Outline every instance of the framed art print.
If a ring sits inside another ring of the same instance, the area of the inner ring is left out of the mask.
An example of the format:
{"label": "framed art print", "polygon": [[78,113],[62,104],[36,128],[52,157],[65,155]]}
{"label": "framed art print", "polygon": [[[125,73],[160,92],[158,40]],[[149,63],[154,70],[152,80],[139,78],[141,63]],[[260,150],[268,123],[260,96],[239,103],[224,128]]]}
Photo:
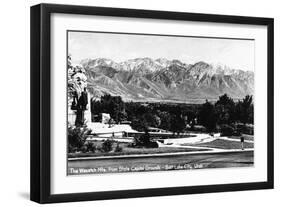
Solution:
{"label": "framed art print", "polygon": [[42,203],[108,199],[216,192],[273,188],[273,19],[269,18],[216,15],[144,10],[45,4],[41,4],[31,7],[31,200]]}

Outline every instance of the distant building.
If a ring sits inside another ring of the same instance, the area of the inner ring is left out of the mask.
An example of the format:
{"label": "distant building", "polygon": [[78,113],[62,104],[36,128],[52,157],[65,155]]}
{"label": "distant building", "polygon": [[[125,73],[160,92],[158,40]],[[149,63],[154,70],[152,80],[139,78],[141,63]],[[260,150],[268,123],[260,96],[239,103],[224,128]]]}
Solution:
{"label": "distant building", "polygon": [[101,113],[100,117],[101,115],[101,123],[107,124],[108,123],[109,123],[110,118],[111,120],[110,114],[106,113]]}
{"label": "distant building", "polygon": [[163,129],[152,127],[148,127],[148,131],[151,132],[165,133],[170,132],[168,131]]}
{"label": "distant building", "polygon": [[121,121],[120,124],[127,124],[129,125],[133,122],[129,121]]}
{"label": "distant building", "polygon": [[91,118],[92,122],[99,122],[105,124],[109,124],[110,120],[112,120],[111,116],[109,115],[111,114],[105,113],[93,114],[93,112],[91,117],[93,118]]}

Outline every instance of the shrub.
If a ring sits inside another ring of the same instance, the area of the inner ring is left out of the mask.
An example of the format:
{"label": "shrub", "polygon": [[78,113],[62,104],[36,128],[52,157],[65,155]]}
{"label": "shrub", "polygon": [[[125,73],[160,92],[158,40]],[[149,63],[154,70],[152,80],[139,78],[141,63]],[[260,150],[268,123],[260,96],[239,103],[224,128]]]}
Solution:
{"label": "shrub", "polygon": [[147,145],[150,143],[150,135],[147,130],[146,132],[145,130],[145,133],[141,135],[141,136],[136,139],[136,145],[146,146]]}
{"label": "shrub", "polygon": [[93,144],[95,143],[89,142],[86,144],[87,148],[88,153],[89,152],[93,152],[93,154],[96,150],[96,146]]}
{"label": "shrub", "polygon": [[115,149],[115,152],[122,152],[123,150],[123,149],[119,144],[118,142]]}
{"label": "shrub", "polygon": [[91,132],[91,130],[90,130],[84,126],[85,127],[69,127],[68,130],[68,148],[69,152],[73,151],[75,149],[79,149],[83,147],[85,143],[87,138]]}
{"label": "shrub", "polygon": [[79,149],[84,153],[85,153],[89,150],[87,150],[87,146],[83,145],[85,146],[83,146]]}
{"label": "shrub", "polygon": [[148,148],[158,148],[158,146],[157,142],[151,142],[145,146]]}
{"label": "shrub", "polygon": [[250,124],[246,124],[238,123],[233,126],[236,127],[237,131],[239,131],[240,133],[241,136],[241,133],[246,134],[253,135],[254,133],[254,125]]}
{"label": "shrub", "polygon": [[102,151],[104,152],[108,152],[112,151],[113,140],[110,140],[108,139],[104,141],[102,145]]}
{"label": "shrub", "polygon": [[235,134],[235,129],[232,127],[226,124],[224,124],[220,126],[220,131],[222,136],[231,136]]}
{"label": "shrub", "polygon": [[138,147],[154,148],[158,148],[158,144],[155,142],[151,141],[150,134],[149,135],[148,131],[147,131],[139,137],[135,137],[135,146]]}
{"label": "shrub", "polygon": [[254,135],[254,126],[251,124],[245,124],[242,129],[242,133],[252,135]]}
{"label": "shrub", "polygon": [[68,153],[74,153],[78,151],[78,148],[76,147],[74,147],[70,145],[68,145]]}

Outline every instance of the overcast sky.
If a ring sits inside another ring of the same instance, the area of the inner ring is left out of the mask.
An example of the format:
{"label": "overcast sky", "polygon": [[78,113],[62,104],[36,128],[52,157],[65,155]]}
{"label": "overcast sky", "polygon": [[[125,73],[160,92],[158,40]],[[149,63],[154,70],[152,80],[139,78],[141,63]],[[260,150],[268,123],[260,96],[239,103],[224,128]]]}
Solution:
{"label": "overcast sky", "polygon": [[254,69],[254,40],[242,40],[207,38],[181,37],[165,36],[137,35],[103,33],[86,32],[68,32],[68,50],[72,57],[73,63],[79,63],[82,59],[89,58],[108,58],[117,62],[121,62],[130,59],[145,57],[149,57],[153,59],[162,58],[166,58],[170,60],[177,59],[188,64],[192,64],[199,61],[204,61],[213,64],[224,64],[232,68],[253,71]]}

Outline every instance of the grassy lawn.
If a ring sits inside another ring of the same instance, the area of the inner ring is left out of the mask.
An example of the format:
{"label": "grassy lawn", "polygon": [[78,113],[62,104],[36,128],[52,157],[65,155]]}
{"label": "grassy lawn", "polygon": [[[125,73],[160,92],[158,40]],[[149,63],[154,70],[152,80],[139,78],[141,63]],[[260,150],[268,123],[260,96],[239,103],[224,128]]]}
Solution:
{"label": "grassy lawn", "polygon": [[90,157],[109,156],[128,155],[154,154],[180,152],[202,151],[206,151],[209,149],[203,149],[183,148],[171,147],[151,148],[140,148],[132,147],[128,146],[128,143],[119,143],[119,145],[122,149],[122,151],[118,152],[115,151],[117,144],[115,141],[113,145],[113,150],[109,152],[104,152],[101,150],[101,146],[102,142],[100,141],[96,141],[94,142],[97,148],[98,149],[94,152],[88,152],[84,153],[82,152],[72,153],[68,153],[68,158],[85,157]]}
{"label": "grassy lawn", "polygon": [[[254,141],[254,135],[252,135],[242,134],[242,136],[243,136],[245,140],[252,141]],[[230,136],[228,137],[234,139],[239,139],[240,141],[241,136]]]}
{"label": "grassy lawn", "polygon": [[[215,140],[207,143],[195,144],[192,146],[210,147],[212,148],[227,149],[241,149],[241,144],[240,142],[224,140],[220,139],[217,139]],[[253,148],[254,146],[254,144],[252,143],[244,143],[244,148]]]}

